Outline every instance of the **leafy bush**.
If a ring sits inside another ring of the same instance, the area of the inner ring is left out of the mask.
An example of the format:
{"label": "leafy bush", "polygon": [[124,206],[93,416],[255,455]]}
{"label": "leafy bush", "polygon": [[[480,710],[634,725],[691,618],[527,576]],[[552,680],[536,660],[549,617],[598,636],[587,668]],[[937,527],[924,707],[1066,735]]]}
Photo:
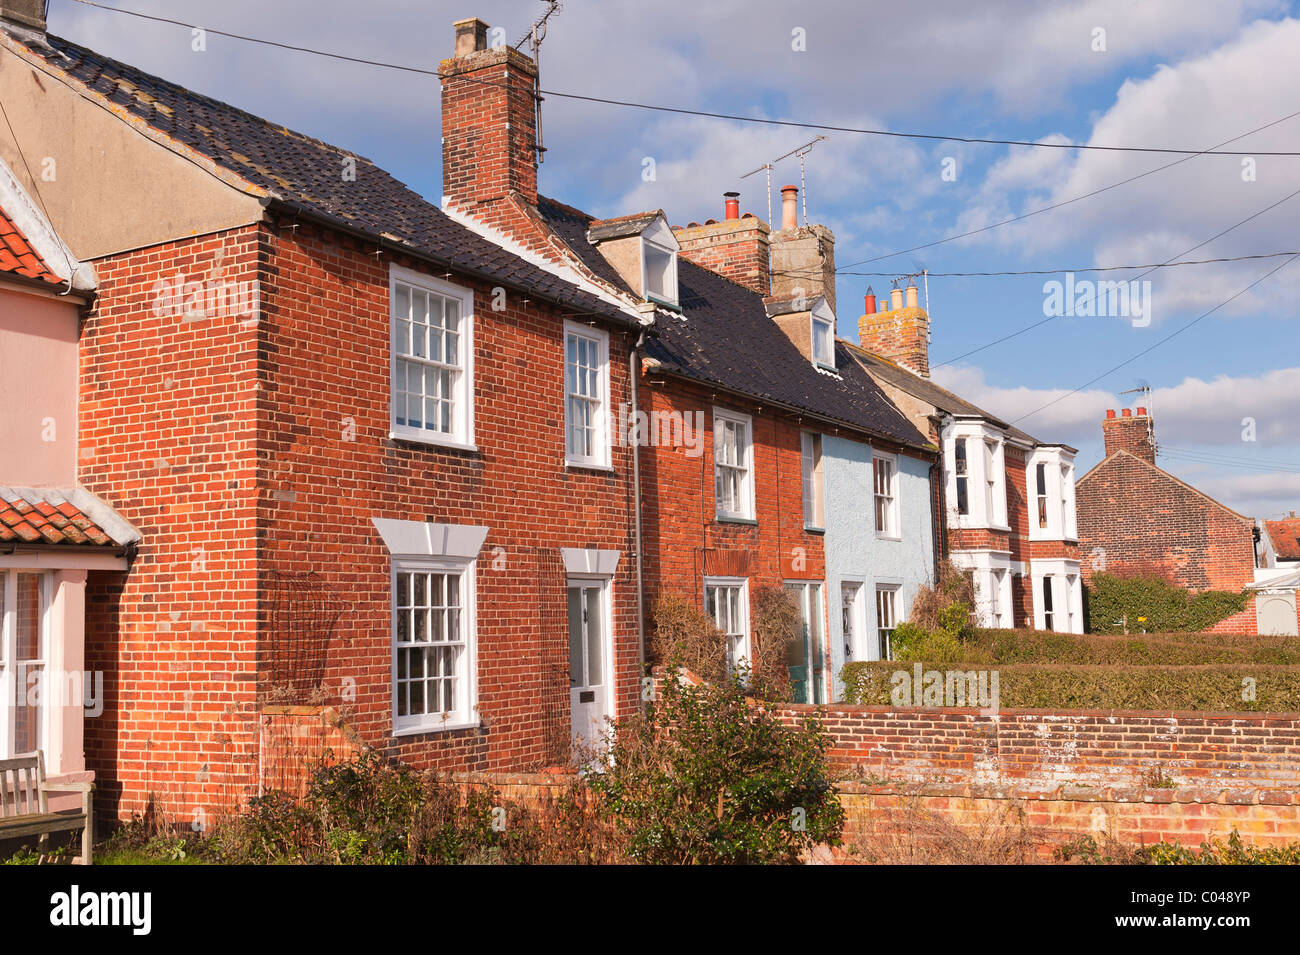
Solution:
{"label": "leafy bush", "polygon": [[655,660],[663,665],[671,661],[677,666],[684,666],[705,680],[716,682],[726,680],[726,637],[716,626],[713,619],[699,607],[676,593],[665,592],[656,601],[651,612],[651,650]]}
{"label": "leafy bush", "polygon": [[890,659],[902,662],[924,661],[935,662],[954,662],[966,658],[965,643],[976,634],[972,620],[974,600],[972,579],[948,561],[941,565],[937,583],[920,587],[913,601],[909,620],[899,624],[890,638]]}
{"label": "leafy bush", "polygon": [[915,661],[939,663],[957,662],[967,658],[967,649],[958,637],[946,630],[927,630],[911,621],[900,623],[892,635],[890,643],[893,660],[900,662],[911,662]]}
{"label": "leafy bush", "polygon": [[988,664],[1036,663],[1155,666],[1254,663],[1268,665],[1300,665],[1300,640],[1275,637],[1227,637],[1194,634],[1085,635],[1043,631],[1006,630],[979,630],[965,645],[965,662]]}
{"label": "leafy bush", "polygon": [[[1181,710],[1215,712],[1292,712],[1300,709],[1300,667],[1239,665],[1159,667],[1050,665],[1045,664],[997,664],[1001,708]],[[874,661],[848,663],[841,672],[847,703],[891,705],[892,674],[900,668],[898,662]],[[1254,699],[1242,700],[1246,679],[1254,680]],[[966,669],[980,665],[964,661],[947,669]]]}
{"label": "leafy bush", "polygon": [[750,705],[738,678],[689,687],[671,679],[660,682],[659,696],[644,713],[617,723],[609,734],[609,765],[588,779],[606,819],[625,836],[631,858],[652,864],[713,863],[790,863],[816,844],[838,844],[844,818],[827,765],[828,739],[813,721],[791,728],[766,709]]}
{"label": "leafy bush", "polygon": [[1209,590],[1195,593],[1180,587],[1152,572],[1132,575],[1095,574],[1087,588],[1088,630],[1098,634],[1122,633],[1126,617],[1129,632],[1184,632],[1201,631],[1244,609],[1250,600],[1246,592],[1236,593]]}
{"label": "leafy bush", "polygon": [[1081,836],[1056,848],[1053,854],[1056,861],[1096,865],[1114,864],[1127,865],[1203,865],[1300,864],[1300,841],[1280,846],[1252,846],[1243,844],[1239,832],[1234,829],[1226,841],[1215,839],[1206,841],[1197,849],[1163,841],[1152,845],[1140,847],[1123,846],[1108,838],[1099,841],[1090,835]]}

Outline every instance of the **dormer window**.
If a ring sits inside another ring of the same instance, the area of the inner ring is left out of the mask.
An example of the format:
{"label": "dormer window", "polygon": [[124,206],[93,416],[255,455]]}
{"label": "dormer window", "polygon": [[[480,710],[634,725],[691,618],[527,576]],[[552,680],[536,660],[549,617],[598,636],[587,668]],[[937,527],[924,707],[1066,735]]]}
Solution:
{"label": "dormer window", "polygon": [[642,236],[643,284],[645,298],[674,306],[678,305],[677,268],[677,251],[675,247],[655,241],[648,233]]}
{"label": "dormer window", "polygon": [[835,368],[833,324],[824,318],[812,315],[812,340],[814,360],[818,364],[830,368]]}

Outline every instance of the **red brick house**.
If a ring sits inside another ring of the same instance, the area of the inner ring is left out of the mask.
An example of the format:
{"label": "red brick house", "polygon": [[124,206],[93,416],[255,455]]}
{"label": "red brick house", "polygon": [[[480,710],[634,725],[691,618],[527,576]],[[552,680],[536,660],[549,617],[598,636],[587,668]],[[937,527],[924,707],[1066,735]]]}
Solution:
{"label": "red brick house", "polygon": [[86,667],[105,674],[107,708],[85,727],[86,765],[98,775],[102,809],[118,816],[147,806],[197,822],[260,791],[284,723],[320,724],[322,707],[340,714],[353,738],[420,767],[526,770],[565,761],[571,739],[638,704],[641,667],[633,449],[612,441],[600,422],[636,402],[629,388],[644,317],[574,268],[507,251],[468,230],[362,157],[303,136],[43,32],[38,2],[4,2],[0,87],[18,142],[0,134],[0,155],[17,170],[22,156],[55,157],[58,180],[40,183],[42,197],[70,247],[99,273],[98,294],[80,332],[78,479],[139,529],[141,539],[131,567],[93,575],[86,587]]}
{"label": "red brick house", "polygon": [[[472,18],[456,23],[455,57],[443,61],[444,210],[471,229],[518,254],[576,270],[642,314],[655,316],[639,375],[642,419],[619,414],[614,439],[640,449],[647,604],[666,591],[683,594],[707,610],[728,636],[731,663],[754,658],[751,599],[761,587],[785,587],[796,596],[804,616],[804,640],[787,661],[797,698],[823,703],[833,695],[837,669],[854,650],[869,657],[866,630],[893,627],[892,617],[881,624],[859,585],[855,634],[826,592],[841,581],[828,571],[827,550],[832,537],[849,534],[842,510],[824,505],[839,439],[863,447],[869,475],[855,490],[864,514],[871,515],[870,461],[911,459],[926,475],[934,450],[834,340],[833,237],[823,228],[796,229],[791,221],[775,232],[753,215],[740,216],[737,194],[728,194],[724,220],[673,228],[659,209],[602,220],[538,194],[532,93],[536,66],[517,50],[487,48],[488,24]],[[930,538],[928,479],[908,486],[902,509],[919,512],[925,544]],[[911,588],[932,571],[932,559],[908,571]],[[882,494],[902,497],[893,478],[882,478]],[[807,272],[797,289],[782,279]],[[891,610],[904,615],[910,591]]]}
{"label": "red brick house", "polygon": [[1287,518],[1264,521],[1264,532],[1268,537],[1275,565],[1280,568],[1300,569],[1300,520],[1292,510]]}
{"label": "red brick house", "polygon": [[[1239,592],[1255,583],[1259,565],[1256,520],[1237,513],[1160,468],[1156,463],[1157,446],[1153,419],[1144,406],[1119,412],[1109,409],[1103,422],[1105,458],[1078,481],[1080,545],[1085,555],[1085,578],[1097,572],[1155,572],[1188,591],[1219,590]],[[1254,604],[1216,626],[1215,630],[1256,632]]]}
{"label": "red brick house", "polygon": [[1024,627],[1082,633],[1084,626],[1079,545],[1075,503],[1074,447],[1040,440],[929,380],[929,317],[913,287],[892,290],[888,307],[878,310],[875,295],[868,291],[859,325],[859,345],[847,348],[852,356],[941,451],[942,477],[937,483],[937,507],[942,516],[944,555],[974,578],[978,624],[989,627]]}

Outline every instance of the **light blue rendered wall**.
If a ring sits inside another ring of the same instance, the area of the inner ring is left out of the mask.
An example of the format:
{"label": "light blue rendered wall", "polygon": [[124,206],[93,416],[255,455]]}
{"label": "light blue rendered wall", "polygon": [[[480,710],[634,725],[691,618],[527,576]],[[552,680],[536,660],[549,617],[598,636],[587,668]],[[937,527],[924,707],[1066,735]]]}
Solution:
{"label": "light blue rendered wall", "polygon": [[843,687],[839,674],[845,660],[841,607],[841,584],[843,580],[862,581],[867,642],[873,644],[876,625],[875,583],[900,583],[898,619],[906,619],[918,587],[933,576],[933,538],[928,462],[904,455],[897,455],[901,540],[878,538],[875,530],[871,448],[862,443],[824,434],[822,441],[822,466],[825,501],[825,545],[827,572],[828,636],[834,679],[834,700],[842,699]]}

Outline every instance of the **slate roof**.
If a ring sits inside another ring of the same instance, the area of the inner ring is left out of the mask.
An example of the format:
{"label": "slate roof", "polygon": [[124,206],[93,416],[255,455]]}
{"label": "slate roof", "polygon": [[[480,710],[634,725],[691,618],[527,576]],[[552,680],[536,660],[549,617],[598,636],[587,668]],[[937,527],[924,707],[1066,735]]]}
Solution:
{"label": "slate roof", "polygon": [[1027,444],[1066,448],[1071,451],[1078,450],[1067,445],[1043,442],[994,415],[940,386],[929,379],[918,375],[887,359],[854,345],[843,343],[857,361],[874,375],[905,392],[914,396],[942,411],[955,416],[968,416],[982,418],[1006,430],[1007,434],[1014,439]]}
{"label": "slate roof", "polygon": [[589,232],[589,239],[593,241],[601,241],[641,234],[651,223],[664,216],[662,209],[648,212],[636,213],[605,220],[593,220]]}
{"label": "slate roof", "polygon": [[[632,324],[636,320],[605,300],[517,256],[469,230],[363,156],[320,141],[99,54],[64,39],[49,34],[47,47],[23,44],[26,49],[106,99],[113,106],[267,192],[280,203],[332,225],[400,243],[416,255],[581,310]],[[341,174],[343,160],[355,159],[356,181],[346,181]]]}
{"label": "slate roof", "polygon": [[107,546],[118,546],[140,540],[140,535],[108,505],[83,488],[58,489],[52,488],[35,489],[0,486],[0,543]]}
{"label": "slate roof", "polygon": [[41,280],[54,285],[63,285],[62,281],[50,268],[39,254],[32,247],[26,237],[6,214],[3,209],[0,209],[0,273],[16,275],[26,278]]}
{"label": "slate roof", "polygon": [[[798,410],[913,447],[931,448],[928,441],[889,400],[880,388],[840,347],[837,354],[838,376],[818,371],[767,315],[762,295],[680,257],[677,265],[681,317],[662,311],[645,351],[670,373]],[[544,197],[539,199],[538,211],[545,222],[594,273],[626,293],[634,293],[586,237],[594,218],[574,208]]]}
{"label": "slate roof", "polygon": [[1286,560],[1300,560],[1300,518],[1287,518],[1278,520],[1268,520],[1264,522],[1265,528],[1274,547],[1277,557]]}

